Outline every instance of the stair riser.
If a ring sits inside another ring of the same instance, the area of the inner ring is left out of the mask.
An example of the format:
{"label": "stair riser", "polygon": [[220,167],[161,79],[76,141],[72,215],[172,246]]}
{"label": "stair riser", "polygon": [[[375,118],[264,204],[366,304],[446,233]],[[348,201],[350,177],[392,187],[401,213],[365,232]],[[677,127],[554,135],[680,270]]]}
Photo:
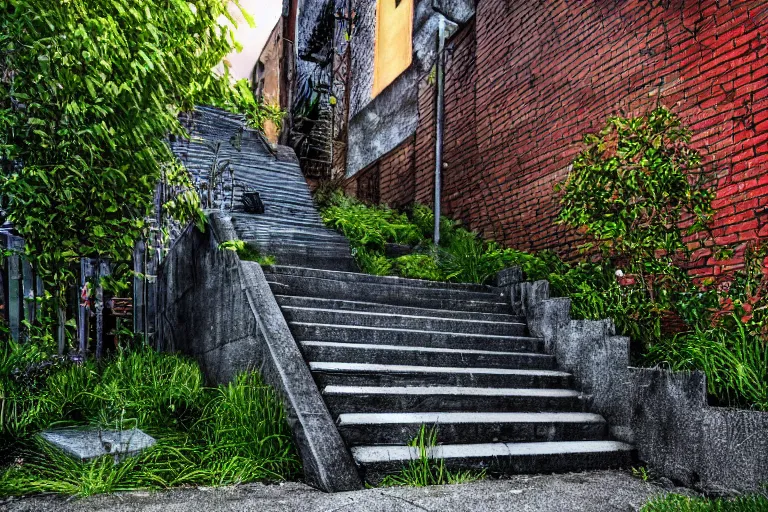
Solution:
{"label": "stair riser", "polygon": [[433,348],[445,348],[516,352],[531,352],[540,353],[543,348],[542,340],[536,338],[515,338],[511,337],[503,338],[489,338],[481,336],[468,334],[453,334],[429,332],[384,330],[357,328],[348,328],[341,326],[297,324],[291,322],[289,326],[297,341],[319,341],[376,344],[407,346],[425,346]]}
{"label": "stair riser", "polygon": [[[607,429],[604,423],[526,423],[504,424],[473,424],[443,424],[437,426],[437,439],[440,444],[508,442],[575,441],[600,440],[605,438]],[[361,425],[339,426],[340,433],[349,446],[377,444],[398,445],[406,445],[419,435],[421,425],[409,424],[395,424],[393,425]],[[427,429],[433,426],[427,424]]]}
{"label": "stair riser", "polygon": [[336,372],[332,373],[315,371],[313,375],[320,388],[329,385],[352,386],[457,386],[480,387],[529,388],[556,388],[567,389],[572,385],[571,376],[512,375],[460,374],[444,373],[440,374],[422,373],[390,373]]}
{"label": "stair riser", "polygon": [[310,258],[304,255],[294,253],[289,251],[285,252],[276,251],[271,253],[265,250],[265,254],[269,254],[275,257],[278,263],[283,264],[295,264],[310,265],[314,268],[319,269],[342,270],[354,272],[359,270],[354,259],[350,257],[346,258],[336,257],[319,257],[315,256]]}
{"label": "stair riser", "polygon": [[498,297],[502,296],[502,290],[484,285],[461,283],[453,283],[387,276],[380,276],[358,273],[354,274],[319,272],[308,268],[279,266],[274,269],[274,273],[287,276],[338,281],[353,284],[367,284],[386,285],[411,288],[448,290],[460,293],[471,292],[494,295]]}
{"label": "stair riser", "polygon": [[419,317],[409,317],[360,313],[353,313],[325,310],[315,310],[284,308],[283,313],[288,321],[327,324],[361,326],[400,329],[408,329],[444,332],[506,336],[524,336],[528,333],[526,325],[522,324],[495,322],[477,322]]}
{"label": "stair riser", "polygon": [[498,311],[494,308],[505,301],[502,298],[490,293],[468,292],[430,288],[420,288],[370,283],[363,284],[332,280],[290,276],[278,274],[269,274],[268,281],[282,285],[274,288],[275,293],[279,294],[376,302],[404,306],[428,307],[445,308],[438,304],[467,303],[470,311],[484,311],[483,307],[492,306],[486,312],[510,312],[510,307],[506,307],[503,311]]}
{"label": "stair riser", "polygon": [[[530,474],[574,472],[632,467],[636,460],[635,453],[628,451],[578,454],[538,455],[518,455],[489,458],[477,457],[455,458],[445,459],[445,467],[450,470],[466,469],[485,470],[491,475]],[[377,485],[386,475],[400,472],[408,463],[404,461],[394,460],[380,463],[360,465],[361,473],[364,479],[372,485]]]}
{"label": "stair riser", "polygon": [[274,281],[274,274],[267,274],[267,279],[274,294],[280,295],[315,298],[332,298],[351,301],[369,302],[400,307],[408,307],[438,309],[476,313],[507,314],[511,312],[511,306],[504,303],[499,303],[484,301],[467,301],[448,298],[438,299],[423,297],[416,293],[371,293],[364,287],[358,287],[354,289],[338,286],[332,293],[315,290],[310,287],[304,288]]}
{"label": "stair riser", "polygon": [[345,413],[406,412],[513,412],[580,412],[583,408],[581,400],[576,397],[523,397],[443,395],[386,395],[370,394],[348,395],[324,394],[325,401],[334,416]]}
{"label": "stair riser", "polygon": [[396,315],[425,316],[466,320],[478,320],[492,322],[502,322],[525,323],[525,317],[512,315],[437,309],[424,309],[389,305],[372,302],[359,302],[308,297],[286,296],[277,296],[277,301],[281,306],[311,307],[325,309],[332,309],[340,311],[352,311],[386,313]]}
{"label": "stair riser", "polygon": [[554,357],[546,355],[529,354],[497,355],[466,353],[448,353],[369,349],[358,349],[346,347],[311,346],[301,345],[306,360],[316,362],[339,362],[381,364],[422,366],[426,365],[444,367],[466,367],[538,369],[550,370],[555,369],[556,363]]}

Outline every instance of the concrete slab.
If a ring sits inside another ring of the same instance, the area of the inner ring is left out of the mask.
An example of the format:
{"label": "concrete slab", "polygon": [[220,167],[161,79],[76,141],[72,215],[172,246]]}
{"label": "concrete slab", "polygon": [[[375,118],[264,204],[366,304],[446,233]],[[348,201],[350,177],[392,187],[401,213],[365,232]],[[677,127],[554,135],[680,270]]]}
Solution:
{"label": "concrete slab", "polygon": [[156,443],[155,439],[139,429],[121,430],[123,431],[91,429],[81,430],[67,429],[45,431],[40,435],[45,440],[74,458],[84,461],[107,455],[115,455],[116,461],[125,457],[135,455],[152,446]]}

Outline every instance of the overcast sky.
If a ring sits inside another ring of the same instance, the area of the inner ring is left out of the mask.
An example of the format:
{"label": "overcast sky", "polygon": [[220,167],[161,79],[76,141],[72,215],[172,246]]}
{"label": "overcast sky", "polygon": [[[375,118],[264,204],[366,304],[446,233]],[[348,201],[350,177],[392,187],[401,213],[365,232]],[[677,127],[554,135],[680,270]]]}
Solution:
{"label": "overcast sky", "polygon": [[256,28],[250,28],[236,9],[232,11],[239,21],[236,33],[236,38],[243,46],[243,52],[230,54],[228,61],[232,64],[231,71],[235,78],[249,78],[256,61],[269,35],[279,19],[282,8],[282,0],[240,0],[242,6],[255,18]]}

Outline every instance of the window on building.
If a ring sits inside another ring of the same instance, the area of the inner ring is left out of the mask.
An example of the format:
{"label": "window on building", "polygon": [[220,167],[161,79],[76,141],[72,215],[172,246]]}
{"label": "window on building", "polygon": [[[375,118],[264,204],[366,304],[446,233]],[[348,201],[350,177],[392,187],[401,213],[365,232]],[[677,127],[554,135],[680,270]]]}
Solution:
{"label": "window on building", "polygon": [[375,97],[409,67],[412,61],[413,0],[377,0],[377,18],[374,63],[374,80],[372,97]]}

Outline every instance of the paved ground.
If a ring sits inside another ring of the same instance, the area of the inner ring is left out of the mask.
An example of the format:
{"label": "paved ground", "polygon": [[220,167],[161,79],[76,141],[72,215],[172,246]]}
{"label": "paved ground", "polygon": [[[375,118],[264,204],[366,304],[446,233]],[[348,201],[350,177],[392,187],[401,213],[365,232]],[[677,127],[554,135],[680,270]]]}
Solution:
{"label": "paved ground", "polygon": [[478,511],[490,512],[499,511],[571,512],[636,511],[651,497],[666,492],[662,487],[631,477],[627,472],[609,471],[556,475],[529,475],[513,477],[507,480],[487,480],[471,484],[422,488],[384,488],[334,494],[326,494],[299,483],[276,485],[253,484],[215,489],[183,489],[157,493],[138,492],[96,497],[80,500],[67,500],[56,497],[40,497],[0,502],[0,512],[130,512],[135,511],[158,512],[275,512],[279,511],[376,512],[437,511],[441,512]]}

